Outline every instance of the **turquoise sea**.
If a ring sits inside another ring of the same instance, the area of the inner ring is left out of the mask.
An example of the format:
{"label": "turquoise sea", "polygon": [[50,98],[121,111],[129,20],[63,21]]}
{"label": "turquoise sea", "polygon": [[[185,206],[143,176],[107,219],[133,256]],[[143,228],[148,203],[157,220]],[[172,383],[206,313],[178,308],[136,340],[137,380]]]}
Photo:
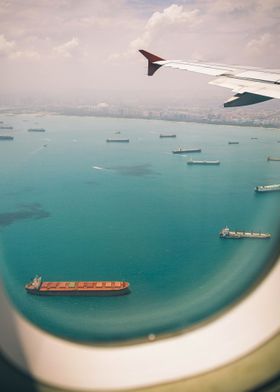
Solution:
{"label": "turquoise sea", "polygon": [[[8,292],[15,305],[26,317],[48,331],[74,340],[103,343],[124,341],[131,339],[145,338],[150,334],[174,333],[203,321],[232,305],[248,292],[271,266],[278,251],[280,227],[280,192],[261,194],[253,192],[256,185],[280,183],[280,162],[266,162],[267,155],[280,156],[280,130],[244,127],[142,120],[44,115],[2,115],[0,120],[13,127],[14,142],[0,141],[0,217],[1,269]],[[128,280],[132,290],[129,295],[117,297],[39,297],[26,294],[23,285],[39,272],[45,280]],[[221,240],[218,232],[226,225],[233,229],[262,231],[272,233],[271,240]],[[180,146],[189,148],[199,147],[203,152],[191,155],[193,159],[220,159],[220,166],[190,166],[186,164],[187,156],[173,155],[171,150]],[[131,143],[123,144],[106,143],[106,138],[115,136],[128,137]],[[159,139],[159,133],[177,133],[176,139]],[[42,127],[46,129],[46,133],[30,133],[27,128]],[[227,141],[239,141],[239,145],[229,145]]]}

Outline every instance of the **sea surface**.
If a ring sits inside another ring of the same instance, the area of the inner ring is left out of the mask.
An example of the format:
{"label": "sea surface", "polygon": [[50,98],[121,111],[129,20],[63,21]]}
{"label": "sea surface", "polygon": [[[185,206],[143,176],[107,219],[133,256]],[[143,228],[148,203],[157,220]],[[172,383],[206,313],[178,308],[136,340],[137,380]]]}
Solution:
{"label": "sea surface", "polygon": [[[11,299],[22,314],[47,331],[77,341],[105,343],[122,342],[132,339],[145,339],[151,334],[158,336],[191,327],[216,315],[236,303],[256,285],[272,265],[279,250],[280,216],[280,192],[261,194],[253,192],[256,185],[280,183],[280,162],[267,162],[267,156],[280,156],[280,131],[271,129],[145,120],[39,115],[1,115],[0,121],[15,128],[11,131],[0,131],[14,135],[14,141],[0,141],[0,261],[2,276]],[[131,283],[131,294],[117,297],[41,297],[28,295],[23,286],[36,274],[41,274],[44,280],[62,281],[85,280],[125,280]],[[271,232],[271,240],[224,240],[219,238],[219,232],[227,224],[232,230],[249,230]],[[220,166],[190,166],[186,164],[188,156],[172,155],[171,150],[180,147],[201,148],[203,152],[190,155],[194,159],[221,160]],[[130,143],[106,143],[107,137],[124,137],[130,139]],[[176,133],[175,139],[159,139],[160,133]],[[28,128],[45,127],[46,133],[27,132]],[[240,141],[235,145],[229,145],[228,141]]]}

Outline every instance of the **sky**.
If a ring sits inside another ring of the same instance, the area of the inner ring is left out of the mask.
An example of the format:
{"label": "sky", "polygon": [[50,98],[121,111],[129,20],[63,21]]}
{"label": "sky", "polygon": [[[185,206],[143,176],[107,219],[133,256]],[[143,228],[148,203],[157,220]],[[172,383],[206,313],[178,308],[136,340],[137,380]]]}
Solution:
{"label": "sky", "polygon": [[258,66],[269,68],[279,68],[280,0],[191,0],[179,1],[157,0],[17,0],[0,0],[0,94],[49,96],[62,102],[71,95],[75,97],[87,96],[89,100],[100,100],[125,102],[139,98],[148,103],[160,96],[170,100],[181,99],[201,101],[217,97],[230,98],[231,91],[208,85],[209,77],[178,70],[162,69],[152,77],[147,77],[146,62],[137,49],[145,49],[168,59],[197,60],[230,64]]}

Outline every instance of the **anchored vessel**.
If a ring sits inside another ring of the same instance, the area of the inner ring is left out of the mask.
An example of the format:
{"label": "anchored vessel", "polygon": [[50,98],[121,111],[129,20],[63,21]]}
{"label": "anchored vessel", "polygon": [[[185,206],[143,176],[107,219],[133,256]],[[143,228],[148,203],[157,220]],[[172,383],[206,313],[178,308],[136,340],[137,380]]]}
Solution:
{"label": "anchored vessel", "polygon": [[106,142],[113,142],[128,143],[129,141],[129,139],[121,138],[110,138],[106,139]]}
{"label": "anchored vessel", "polygon": [[106,296],[122,295],[130,293],[129,287],[129,283],[122,281],[78,281],[66,282],[62,281],[58,282],[43,282],[41,276],[36,275],[34,279],[25,286],[27,293],[35,295],[48,296],[85,296],[92,295]]}
{"label": "anchored vessel", "polygon": [[12,140],[15,138],[11,136],[6,135],[8,136],[4,135],[0,135],[0,140]]}
{"label": "anchored vessel", "polygon": [[271,238],[271,234],[269,233],[250,232],[240,231],[230,231],[230,230],[227,226],[221,230],[220,234],[220,238],[227,238],[240,239],[245,238],[260,239],[264,239]]}
{"label": "anchored vessel", "polygon": [[181,154],[188,153],[201,152],[201,149],[197,148],[191,149],[181,148],[181,147],[177,149],[172,151],[174,155],[175,154]]}
{"label": "anchored vessel", "polygon": [[187,161],[187,164],[192,165],[219,165],[220,163],[220,161],[218,160],[209,161],[207,160],[195,160],[189,159],[191,160]]}
{"label": "anchored vessel", "polygon": [[273,185],[264,185],[256,186],[255,189],[256,192],[267,192],[276,191],[280,191],[280,184],[275,184]]}
{"label": "anchored vessel", "polygon": [[28,132],[43,132],[47,131],[43,128],[32,128],[28,129]]}
{"label": "anchored vessel", "polygon": [[267,159],[267,161],[280,161],[280,158],[276,157],[273,158],[273,157],[268,156]]}
{"label": "anchored vessel", "polygon": [[158,137],[163,138],[176,138],[176,134],[160,134],[160,136]]}

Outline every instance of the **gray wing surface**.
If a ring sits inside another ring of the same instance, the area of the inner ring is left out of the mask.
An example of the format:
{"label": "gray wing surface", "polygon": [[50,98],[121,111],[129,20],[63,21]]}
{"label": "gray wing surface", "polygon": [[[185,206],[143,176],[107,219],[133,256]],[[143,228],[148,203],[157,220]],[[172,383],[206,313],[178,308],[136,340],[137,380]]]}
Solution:
{"label": "gray wing surface", "polygon": [[196,62],[191,62],[179,60],[166,60],[143,50],[139,50],[148,60],[148,75],[151,76],[161,67],[167,67],[205,74],[216,77],[216,78],[208,83],[223,87],[229,88],[234,92],[234,96],[224,103],[225,107],[243,106],[265,101],[274,98],[280,99],[280,70],[272,70],[253,67],[231,66],[219,64]]}

